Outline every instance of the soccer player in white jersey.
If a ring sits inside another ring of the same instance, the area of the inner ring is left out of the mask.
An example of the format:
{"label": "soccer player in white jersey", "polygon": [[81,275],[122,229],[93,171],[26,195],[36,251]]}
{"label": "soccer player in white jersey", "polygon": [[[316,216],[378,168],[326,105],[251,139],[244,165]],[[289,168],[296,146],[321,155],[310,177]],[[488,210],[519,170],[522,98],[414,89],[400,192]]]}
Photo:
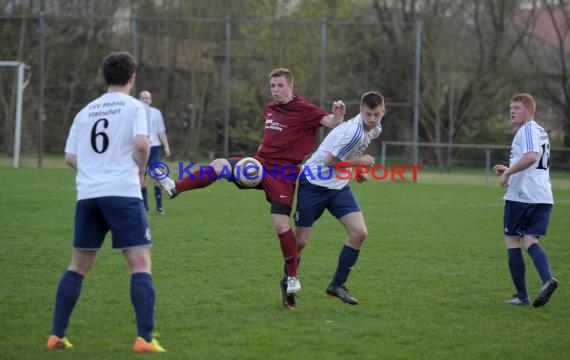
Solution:
{"label": "soccer player in white jersey", "polygon": [[[356,263],[361,247],[367,236],[367,230],[362,212],[356,199],[352,192],[345,172],[340,174],[337,167],[370,166],[375,163],[375,158],[364,153],[371,141],[378,137],[382,130],[380,123],[385,113],[384,97],[379,92],[366,92],[361,98],[359,115],[337,126],[327,135],[318,148],[306,162],[300,176],[295,217],[296,233],[299,254],[307,244],[311,235],[313,223],[319,218],[326,209],[339,220],[346,230],[347,236],[339,256],[336,272],[326,290],[327,295],[339,298],[345,303],[356,305],[359,301],[350,295],[345,285],[351,269]],[[366,175],[358,175],[357,181],[361,183],[367,180]]]}
{"label": "soccer player in white jersey", "polygon": [[497,164],[492,168],[500,177],[499,182],[502,187],[507,187],[507,192],[503,198],[505,202],[504,215],[504,228],[505,242],[508,254],[508,263],[512,279],[518,293],[505,303],[513,305],[530,305],[530,300],[526,290],[525,265],[521,248],[521,243],[532,259],[535,267],[542,281],[542,286],[533,303],[533,307],[540,307],[546,304],[558,286],[558,282],[551,274],[548,256],[538,242],[540,237],[546,234],[553,204],[553,199],[549,175],[550,145],[548,135],[544,129],[534,121],[536,106],[535,100],[531,95],[523,93],[511,97],[510,110],[511,122],[517,129],[511,148],[510,162],[508,166]]}
{"label": "soccer player in white jersey", "polygon": [[61,279],[57,289],[51,334],[46,345],[49,350],[73,348],[65,333],[74,307],[80,295],[83,280],[94,264],[107,232],[112,231],[112,248],[121,250],[131,271],[130,294],[136,317],[137,335],[133,348],[134,352],[161,352],[165,351],[152,335],[154,324],[155,291],[151,274],[151,258],[150,253],[151,237],[140,189],[140,175],[144,174],[149,154],[148,128],[145,105],[129,95],[135,81],[136,59],[128,52],[112,52],[103,59],[102,68],[109,91],[91,102],[76,115],[70,130],[65,149],[65,163],[77,170],[76,182],[77,196],[72,260]]}
{"label": "soccer player in white jersey", "polygon": [[[150,112],[150,126],[149,130],[150,146],[150,150],[149,165],[161,161],[160,154],[161,148],[164,147],[166,157],[169,157],[171,153],[167,135],[165,122],[161,110],[151,106],[152,102],[152,94],[148,91],[145,90],[140,93],[139,98],[141,101],[148,105]],[[164,214],[164,211],[162,203],[162,194],[159,186],[155,185],[154,188],[154,192],[156,203],[156,211],[160,214]],[[142,192],[145,209],[148,211],[146,176],[142,180]]]}

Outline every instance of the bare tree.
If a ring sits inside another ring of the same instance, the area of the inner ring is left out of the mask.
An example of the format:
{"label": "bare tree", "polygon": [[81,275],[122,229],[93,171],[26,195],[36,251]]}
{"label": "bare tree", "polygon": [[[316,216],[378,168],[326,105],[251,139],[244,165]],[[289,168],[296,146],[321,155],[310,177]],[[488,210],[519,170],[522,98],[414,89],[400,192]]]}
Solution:
{"label": "bare tree", "polygon": [[563,143],[565,147],[570,147],[570,35],[570,7],[567,1],[563,0],[550,1],[546,0],[540,0],[540,7],[535,11],[526,13],[523,19],[531,24],[531,31],[532,36],[528,36],[523,48],[529,62],[533,65],[536,74],[535,79],[539,86],[542,96],[554,106],[562,116]]}
{"label": "bare tree", "polygon": [[[447,157],[443,148],[435,148],[434,153],[435,160],[442,170],[447,171],[451,166],[451,145],[456,139],[472,141],[486,132],[490,118],[494,116],[511,93],[514,86],[511,66],[513,58],[523,39],[523,34],[514,35],[512,29],[515,11],[522,2],[515,0],[456,0],[430,0],[422,2],[410,0],[397,2],[388,0],[373,0],[380,20],[393,20],[422,21],[424,31],[422,51],[422,92],[421,113],[422,137],[430,142],[441,143],[448,142]],[[398,42],[403,41],[400,33],[392,30],[390,37],[391,41]]]}

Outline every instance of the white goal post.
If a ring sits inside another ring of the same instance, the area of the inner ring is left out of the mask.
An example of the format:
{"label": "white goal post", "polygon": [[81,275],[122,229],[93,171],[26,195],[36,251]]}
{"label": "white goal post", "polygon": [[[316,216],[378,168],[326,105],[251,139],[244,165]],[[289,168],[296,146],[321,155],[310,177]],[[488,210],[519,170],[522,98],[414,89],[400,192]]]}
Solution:
{"label": "white goal post", "polygon": [[13,160],[13,167],[19,167],[20,163],[21,140],[22,120],[23,98],[24,87],[28,84],[24,84],[24,73],[26,65],[22,62],[16,61],[0,61],[0,67],[17,67],[17,94],[16,103],[15,124],[14,137]]}

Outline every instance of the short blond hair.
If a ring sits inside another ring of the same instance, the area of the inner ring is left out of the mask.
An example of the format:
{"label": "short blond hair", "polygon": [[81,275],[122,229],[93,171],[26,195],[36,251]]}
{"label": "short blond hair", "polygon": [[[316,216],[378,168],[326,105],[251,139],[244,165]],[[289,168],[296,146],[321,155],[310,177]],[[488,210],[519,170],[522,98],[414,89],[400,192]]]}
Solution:
{"label": "short blond hair", "polygon": [[529,110],[531,114],[533,117],[536,110],[536,102],[535,100],[530,94],[526,93],[515,94],[511,99],[511,102],[521,102],[527,110]]}
{"label": "short blond hair", "polygon": [[289,69],[285,68],[278,68],[273,70],[272,70],[269,75],[269,79],[276,77],[281,77],[281,76],[285,77],[286,80],[289,86],[293,86],[294,78],[293,74]]}

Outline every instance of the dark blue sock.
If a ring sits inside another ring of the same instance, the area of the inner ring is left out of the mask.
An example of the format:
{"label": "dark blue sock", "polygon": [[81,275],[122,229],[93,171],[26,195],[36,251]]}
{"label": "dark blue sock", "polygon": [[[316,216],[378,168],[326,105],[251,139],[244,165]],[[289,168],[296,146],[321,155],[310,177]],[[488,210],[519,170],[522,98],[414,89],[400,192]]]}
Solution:
{"label": "dark blue sock", "polygon": [[513,248],[508,250],[508,263],[513,282],[517,291],[517,295],[519,299],[523,299],[528,298],[526,287],[525,274],[525,265],[521,248]]}
{"label": "dark blue sock", "polygon": [[142,192],[144,206],[147,212],[148,212],[148,202],[147,187],[142,187],[141,190],[141,194]]}
{"label": "dark blue sock", "polygon": [[152,339],[152,333],[154,326],[155,291],[152,278],[149,273],[140,272],[138,273],[133,273],[131,277],[131,301],[134,307],[135,311],[137,326],[137,335],[143,338],[149,343]]}
{"label": "dark blue sock", "polygon": [[537,243],[535,243],[529,247],[527,251],[533,260],[535,267],[538,272],[543,284],[552,277],[549,265],[548,257],[546,253],[542,247]]}
{"label": "dark blue sock", "polygon": [[359,250],[344,245],[339,255],[339,258],[337,268],[333,278],[330,284],[337,286],[341,286],[345,284],[352,268],[355,265],[359,255]]}
{"label": "dark blue sock", "polygon": [[71,314],[80,295],[82,283],[84,277],[79,273],[67,270],[63,275],[59,283],[56,295],[56,300],[53,318],[51,334],[63,338],[65,335],[65,331],[68,325]]}
{"label": "dark blue sock", "polygon": [[162,193],[160,187],[156,186],[154,188],[154,192],[157,206],[157,210],[161,209],[162,207]]}

